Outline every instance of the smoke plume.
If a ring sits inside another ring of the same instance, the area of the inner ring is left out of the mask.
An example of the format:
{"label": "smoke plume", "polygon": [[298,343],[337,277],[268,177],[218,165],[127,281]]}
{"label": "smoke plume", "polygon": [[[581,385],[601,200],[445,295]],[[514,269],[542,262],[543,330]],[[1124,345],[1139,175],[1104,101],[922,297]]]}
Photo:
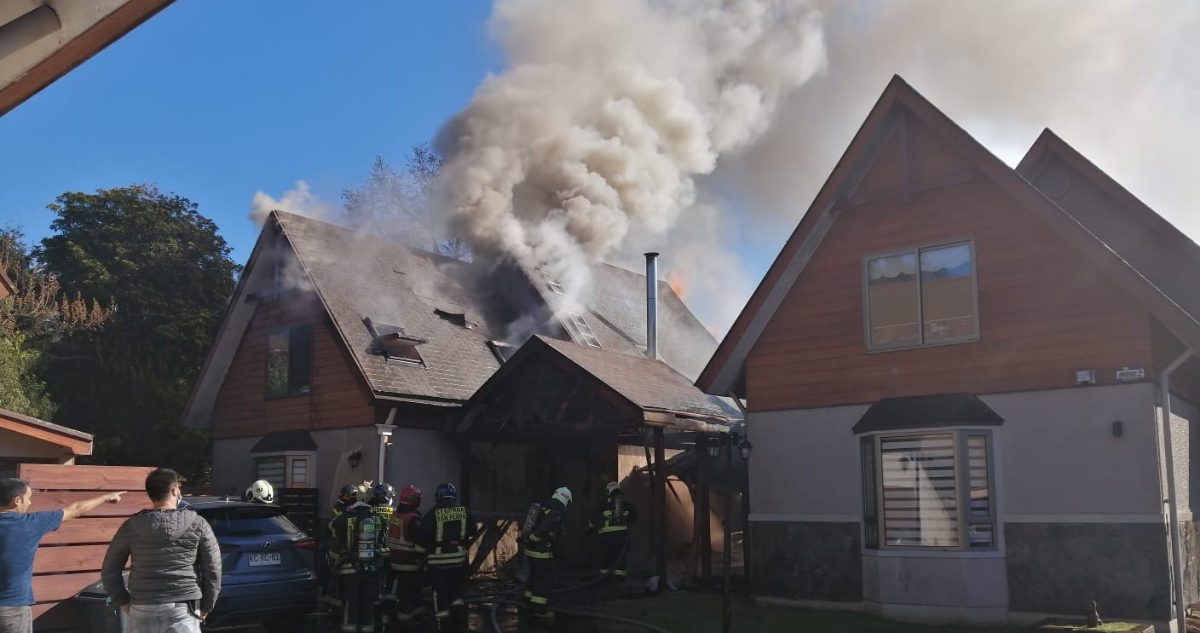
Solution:
{"label": "smoke plume", "polygon": [[886,2],[829,2],[822,1],[829,52],[828,72],[812,81],[781,106],[778,124],[763,141],[721,167],[722,185],[746,195],[745,215],[765,230],[793,228],[892,74],[899,74],[1009,164],[1016,164],[1044,126],[1052,129],[1188,234],[1200,235],[1200,218],[1188,213],[1194,198],[1187,189],[1193,170],[1192,149],[1200,138],[1200,127],[1190,113],[1200,90],[1200,50],[1192,43],[1200,22],[1200,4],[1186,0],[1099,0],[1083,3],[1070,0],[1014,0],[1007,2],[949,2],[933,0],[890,0]]}
{"label": "smoke plume", "polygon": [[528,269],[541,268],[576,296],[586,290],[589,265],[615,253],[628,235],[661,236],[696,208],[698,176],[712,173],[722,155],[746,149],[768,130],[781,100],[824,68],[825,59],[819,12],[806,2],[783,0],[499,0],[491,23],[507,54],[507,70],[485,81],[466,108],[444,127],[437,146],[446,160],[439,191],[457,234],[465,235],[477,255],[512,257]]}
{"label": "smoke plume", "polygon": [[256,192],[251,202],[249,217],[257,226],[262,226],[273,209],[324,220],[331,216],[330,207],[314,194],[307,182],[298,179],[293,189],[286,191],[280,199],[275,199],[270,195],[260,190]]}

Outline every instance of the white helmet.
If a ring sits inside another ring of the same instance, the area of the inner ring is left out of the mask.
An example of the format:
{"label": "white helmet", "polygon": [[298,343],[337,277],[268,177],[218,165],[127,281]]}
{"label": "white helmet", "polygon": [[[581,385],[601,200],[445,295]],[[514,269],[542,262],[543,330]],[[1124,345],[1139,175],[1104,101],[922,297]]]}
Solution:
{"label": "white helmet", "polygon": [[552,500],[558,500],[565,508],[568,507],[572,500],[572,493],[567,487],[561,487],[556,489],[552,495]]}
{"label": "white helmet", "polygon": [[251,502],[265,503],[268,504],[274,502],[274,491],[273,487],[268,481],[260,479],[254,482],[245,492],[245,500]]}

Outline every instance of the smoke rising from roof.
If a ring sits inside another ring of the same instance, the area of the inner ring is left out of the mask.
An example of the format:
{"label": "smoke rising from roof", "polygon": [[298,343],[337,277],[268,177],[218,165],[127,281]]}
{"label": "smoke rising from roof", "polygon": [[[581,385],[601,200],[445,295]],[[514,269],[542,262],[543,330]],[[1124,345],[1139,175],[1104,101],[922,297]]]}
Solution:
{"label": "smoke rising from roof", "polygon": [[502,0],[495,5],[492,26],[505,50],[509,69],[482,84],[466,109],[446,124],[437,145],[445,160],[440,192],[456,232],[471,241],[475,253],[511,256],[527,269],[542,268],[572,293],[586,288],[589,265],[614,253],[630,233],[660,236],[686,218],[697,201],[695,177],[713,172],[721,155],[745,149],[766,132],[782,99],[823,69],[825,58],[819,13],[808,2],[782,0]]}

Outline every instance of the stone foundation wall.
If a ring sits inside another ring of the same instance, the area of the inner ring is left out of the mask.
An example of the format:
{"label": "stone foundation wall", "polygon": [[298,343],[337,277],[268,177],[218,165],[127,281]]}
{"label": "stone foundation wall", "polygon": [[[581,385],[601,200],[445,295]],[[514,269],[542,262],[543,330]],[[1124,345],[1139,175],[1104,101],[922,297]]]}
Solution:
{"label": "stone foundation wall", "polygon": [[1200,601],[1200,526],[1195,522],[1187,521],[1180,524],[1183,561],[1185,600],[1189,605]]}
{"label": "stone foundation wall", "polygon": [[1166,525],[1152,523],[1122,524],[1076,524],[1010,523],[1005,525],[1010,611],[1069,615],[1082,613],[1086,604],[1095,599],[1103,616],[1115,619],[1166,620],[1171,617],[1170,577]]}
{"label": "stone foundation wall", "polygon": [[863,597],[862,582],[861,529],[859,523],[821,522],[773,522],[751,522],[751,534],[754,545],[752,563],[755,595],[801,600],[829,602],[860,602]]}

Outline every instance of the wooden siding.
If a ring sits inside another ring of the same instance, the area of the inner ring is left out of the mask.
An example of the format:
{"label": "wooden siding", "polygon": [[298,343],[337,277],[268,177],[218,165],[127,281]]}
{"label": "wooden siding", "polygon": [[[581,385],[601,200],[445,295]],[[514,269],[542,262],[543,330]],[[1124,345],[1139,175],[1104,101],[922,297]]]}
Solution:
{"label": "wooden siding", "polygon": [[[909,120],[905,135],[895,136],[880,154],[885,169],[881,175],[869,172],[851,199],[869,201],[846,207],[749,354],[745,366],[749,408],[758,411],[865,403],[885,397],[963,391],[982,393],[1072,387],[1077,369],[1095,369],[1100,384],[1116,382],[1115,370],[1123,365],[1151,365],[1150,315],[1099,271],[1089,265],[1071,246],[1041,225],[1037,217],[985,178],[973,176],[967,163],[948,159],[955,151]],[[980,342],[869,353],[864,346],[862,259],[867,255],[964,238],[974,238],[978,284]],[[935,183],[921,187],[897,185],[906,169],[914,182]],[[892,157],[904,145],[911,154],[907,160]]]}
{"label": "wooden siding", "polygon": [[[213,421],[213,437],[224,438],[262,435],[270,432],[298,428],[316,430],[367,425],[372,423],[375,415],[370,394],[315,294],[304,292],[291,292],[275,299],[261,300],[229,369],[216,400]],[[312,325],[312,364],[311,393],[304,395],[269,399],[265,396],[266,340],[269,333],[279,328]]]}

